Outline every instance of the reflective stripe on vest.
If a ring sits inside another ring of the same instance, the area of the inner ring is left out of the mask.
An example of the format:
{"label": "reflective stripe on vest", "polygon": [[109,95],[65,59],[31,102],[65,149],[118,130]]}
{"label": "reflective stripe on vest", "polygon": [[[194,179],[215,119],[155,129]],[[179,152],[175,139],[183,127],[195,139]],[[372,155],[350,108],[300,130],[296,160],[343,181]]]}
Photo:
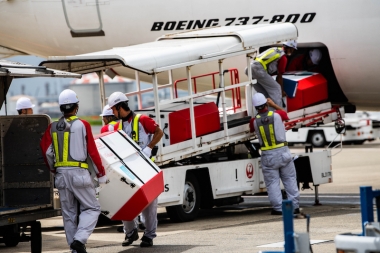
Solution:
{"label": "reflective stripe on vest", "polygon": [[260,62],[265,70],[267,71],[268,65],[269,64],[274,61],[278,59],[284,54],[281,48],[270,48],[259,55],[254,59],[259,62]]}
{"label": "reflective stripe on vest", "polygon": [[[132,126],[132,130],[131,135],[133,140],[138,144],[139,144],[139,119],[141,115],[142,114],[136,114],[133,119]],[[151,161],[154,162],[155,160],[155,158],[154,157],[150,157]]]}
{"label": "reflective stripe on vest", "polygon": [[286,146],[286,142],[279,143],[276,139],[274,127],[274,115],[273,111],[269,111],[266,115],[257,115],[256,118],[256,123],[259,129],[260,135],[262,139],[262,141],[264,145],[261,149],[263,151],[270,150]]}
{"label": "reflective stripe on vest", "polygon": [[74,160],[70,155],[69,151],[70,129],[71,125],[67,122],[73,122],[79,118],[76,116],[72,116],[67,119],[62,118],[58,121],[52,123],[51,132],[52,130],[52,138],[55,155],[55,161],[54,167],[80,167],[88,170],[88,165],[86,162],[78,161]]}
{"label": "reflective stripe on vest", "polygon": [[132,130],[131,135],[133,140],[137,143],[139,143],[139,119],[141,115],[142,114],[136,114],[133,119],[132,126]]}
{"label": "reflective stripe on vest", "polygon": [[118,130],[122,130],[122,121],[120,120],[119,122],[113,121],[112,121],[107,124],[114,126],[118,123],[119,123],[117,131]]}

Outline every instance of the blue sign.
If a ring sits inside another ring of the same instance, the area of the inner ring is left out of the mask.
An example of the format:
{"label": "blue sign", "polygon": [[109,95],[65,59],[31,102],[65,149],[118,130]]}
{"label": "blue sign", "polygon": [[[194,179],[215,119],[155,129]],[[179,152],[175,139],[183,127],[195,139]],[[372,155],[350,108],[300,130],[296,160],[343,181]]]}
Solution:
{"label": "blue sign", "polygon": [[132,172],[123,165],[119,167],[121,168],[120,169],[126,174],[127,174],[128,177],[132,180],[136,179],[136,178]]}

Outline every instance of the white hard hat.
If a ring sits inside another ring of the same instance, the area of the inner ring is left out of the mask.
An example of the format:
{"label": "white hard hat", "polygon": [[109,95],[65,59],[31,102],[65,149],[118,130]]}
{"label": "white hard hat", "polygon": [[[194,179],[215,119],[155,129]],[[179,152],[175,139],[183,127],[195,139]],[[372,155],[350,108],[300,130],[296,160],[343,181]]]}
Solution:
{"label": "white hard hat", "polygon": [[309,55],[311,60],[314,65],[318,65],[322,57],[322,54],[320,50],[318,49],[313,49],[309,51]]}
{"label": "white hard hat", "polygon": [[34,103],[33,105],[30,99],[26,97],[22,97],[18,99],[16,103],[16,110],[28,109],[31,108],[35,107]]}
{"label": "white hard hat", "polygon": [[79,101],[77,95],[73,90],[67,89],[63,91],[62,91],[59,96],[59,105],[71,104],[78,103]]}
{"label": "white hard hat", "polygon": [[108,104],[105,106],[104,107],[102,112],[103,113],[98,116],[114,116],[112,109],[110,108]]}
{"label": "white hard hat", "polygon": [[292,48],[293,48],[297,50],[297,44],[296,40],[289,40],[291,41],[287,41],[282,44],[286,46]]}
{"label": "white hard hat", "polygon": [[115,105],[121,102],[128,101],[129,101],[129,100],[125,94],[121,92],[115,92],[111,94],[108,99],[108,104],[111,109],[114,105]]}
{"label": "white hard hat", "polygon": [[267,103],[267,99],[265,97],[262,93],[257,93],[253,95],[252,100],[254,106],[257,107],[263,105]]}

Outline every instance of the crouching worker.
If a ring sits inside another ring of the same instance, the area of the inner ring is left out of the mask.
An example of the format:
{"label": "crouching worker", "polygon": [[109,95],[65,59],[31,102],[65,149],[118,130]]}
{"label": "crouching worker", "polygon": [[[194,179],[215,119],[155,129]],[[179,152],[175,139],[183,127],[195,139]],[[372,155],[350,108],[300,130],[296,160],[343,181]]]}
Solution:
{"label": "crouching worker", "polygon": [[[261,158],[262,170],[268,194],[269,199],[273,208],[271,215],[282,215],[282,197],[280,185],[280,178],[283,184],[289,200],[293,202],[294,213],[299,213],[299,191],[297,185],[296,173],[294,163],[286,141],[286,133],[283,121],[288,119],[287,113],[278,106],[270,99],[266,99],[264,95],[260,93],[256,93],[253,97],[253,105],[259,113],[250,121],[250,128],[251,132],[256,132],[261,146]],[[268,106],[276,109],[276,111],[268,110]]]}
{"label": "crouching worker", "polygon": [[117,130],[121,130],[121,126],[114,115],[112,110],[109,106],[108,103],[103,109],[102,114],[98,115],[103,117],[102,118],[102,119],[105,125],[101,128],[101,133],[112,132]]}
{"label": "crouching worker", "polygon": [[[142,152],[150,159],[152,150],[157,143],[159,142],[163,135],[163,132],[154,120],[145,115],[136,114],[129,108],[128,103],[129,99],[121,92],[113,92],[108,99],[108,104],[117,118],[121,120],[122,128],[126,134],[132,138],[142,149]],[[157,199],[156,199],[142,211],[142,214],[145,219],[145,231],[140,244],[141,247],[149,247],[153,246],[153,240],[156,236],[157,222]],[[123,221],[124,227],[125,239],[122,243],[122,246],[128,246],[130,245],[139,238],[137,227],[137,218],[131,221]]]}
{"label": "crouching worker", "polygon": [[[253,85],[255,90],[265,95],[265,97],[270,98],[274,101],[275,104],[285,107],[282,99],[286,96],[286,94],[283,89],[283,75],[285,71],[288,61],[287,57],[291,56],[297,48],[297,43],[295,40],[291,40],[284,43],[282,48],[273,47],[263,52],[257,56],[250,66],[252,73],[252,78],[258,81]],[[277,75],[276,80],[273,79],[272,75]],[[246,69],[244,74],[248,75],[248,69]]]}
{"label": "crouching worker", "polygon": [[[51,123],[45,132],[40,143],[45,161],[51,171],[55,176],[55,185],[59,192],[64,227],[68,244],[73,252],[82,253],[86,253],[85,244],[95,228],[100,212],[100,206],[95,194],[95,189],[92,178],[88,170],[88,163],[92,163],[95,172],[100,184],[106,183],[107,179],[100,157],[95,144],[89,123],[80,119],[76,116],[79,106],[79,101],[75,92],[66,88],[59,96],[60,109],[64,116],[57,121]],[[78,213],[78,203],[80,208],[79,223],[77,223]]]}

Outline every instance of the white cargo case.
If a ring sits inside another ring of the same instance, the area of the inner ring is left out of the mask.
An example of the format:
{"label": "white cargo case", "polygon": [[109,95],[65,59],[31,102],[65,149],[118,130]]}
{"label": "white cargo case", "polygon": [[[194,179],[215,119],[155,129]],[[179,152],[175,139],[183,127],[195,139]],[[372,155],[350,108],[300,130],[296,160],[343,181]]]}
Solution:
{"label": "white cargo case", "polygon": [[153,162],[142,153],[140,147],[121,130],[119,131],[99,136],[95,141],[103,164],[105,168],[109,183],[100,186],[99,201],[101,205],[102,211],[107,217],[113,220],[132,220],[148,205],[162,193],[164,185],[163,182],[163,173]]}

